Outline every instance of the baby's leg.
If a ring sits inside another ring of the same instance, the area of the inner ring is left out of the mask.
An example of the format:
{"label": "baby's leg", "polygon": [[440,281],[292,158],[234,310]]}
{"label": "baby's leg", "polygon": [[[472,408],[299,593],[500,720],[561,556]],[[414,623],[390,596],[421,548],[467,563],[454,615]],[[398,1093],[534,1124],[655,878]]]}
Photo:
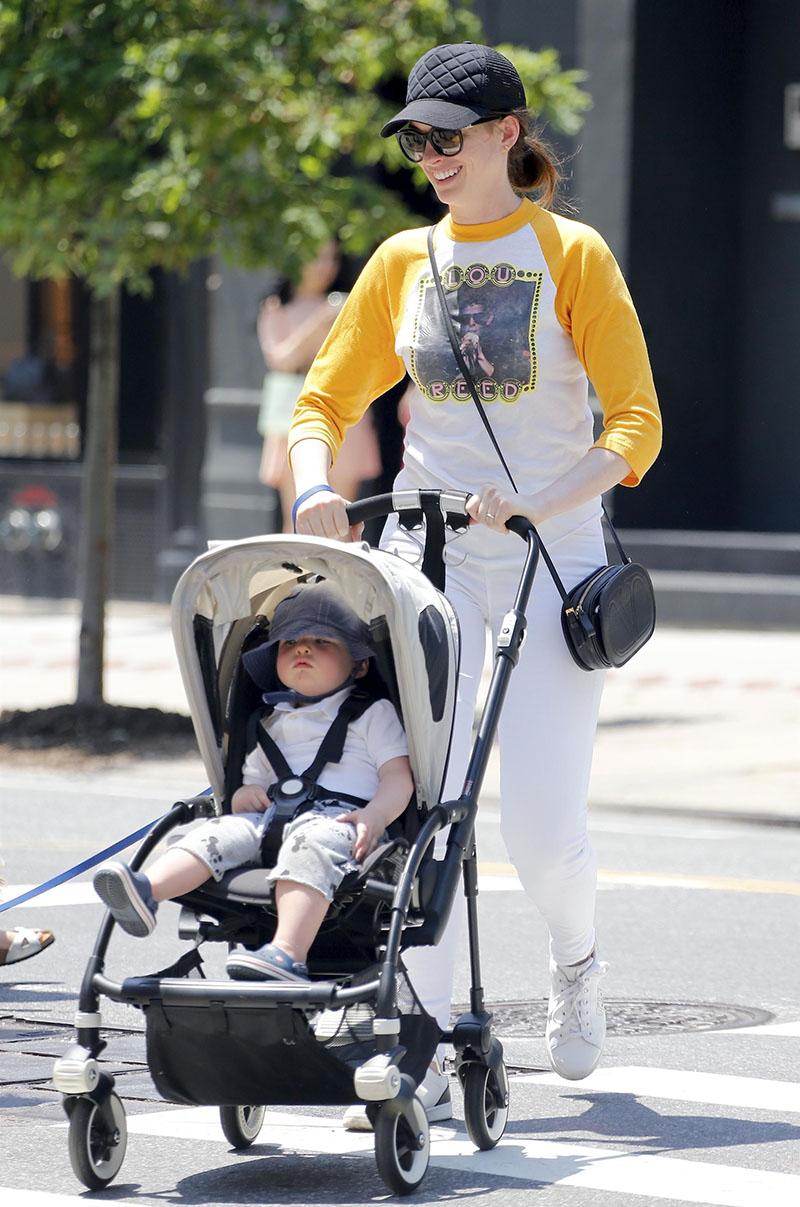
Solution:
{"label": "baby's leg", "polygon": [[118,924],[130,934],[141,937],[151,934],[156,924],[155,914],[159,902],[188,893],[212,877],[217,881],[230,868],[258,860],[263,814],[238,814],[216,818],[182,836],[176,845],[156,859],[147,872],[134,872],[123,863],[114,861],[99,868],[94,878],[95,890],[108,907]]}
{"label": "baby's leg", "polygon": [[278,923],[273,941],[254,951],[235,950],[225,963],[229,975],[235,979],[305,982],[309,976],[305,960],[325,916],[329,904],[352,860],[356,834],[355,825],[334,821],[343,809],[338,803],[332,803],[301,815],[285,828],[276,865],[267,878],[274,883]]}
{"label": "baby's leg", "polygon": [[180,896],[193,890],[211,878],[210,867],[196,855],[187,850],[175,847],[161,855],[147,872],[153,899],[158,902]]}
{"label": "baby's leg", "polygon": [[353,824],[334,821],[342,806],[338,805],[303,814],[286,828],[276,864],[269,877],[274,882],[278,924],[273,942],[297,962],[304,962],[328,908],[353,856],[356,832]]}
{"label": "baby's leg", "polygon": [[325,917],[329,903],[328,899],[319,891],[306,885],[288,880],[279,880],[275,886],[275,899],[279,923],[272,941],[296,962],[305,963],[308,952]]}

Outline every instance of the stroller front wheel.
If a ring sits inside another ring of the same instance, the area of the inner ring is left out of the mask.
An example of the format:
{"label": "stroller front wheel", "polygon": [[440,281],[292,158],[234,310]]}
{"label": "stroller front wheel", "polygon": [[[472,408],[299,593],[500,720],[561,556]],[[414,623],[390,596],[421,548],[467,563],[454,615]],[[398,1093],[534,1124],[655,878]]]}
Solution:
{"label": "stroller front wheel", "polygon": [[487,1150],[496,1146],[505,1131],[509,1110],[508,1079],[505,1064],[501,1061],[495,1069],[476,1063],[467,1064],[464,1077],[464,1108],[465,1122],[470,1138],[478,1149]]}
{"label": "stroller front wheel", "polygon": [[265,1115],[265,1106],[220,1106],[220,1119],[222,1130],[226,1138],[233,1148],[239,1150],[247,1148],[254,1143],[262,1127]]}
{"label": "stroller front wheel", "polygon": [[420,1185],[428,1168],[430,1153],[430,1138],[428,1120],[423,1106],[415,1096],[410,1105],[411,1123],[404,1113],[387,1110],[386,1106],[379,1110],[374,1123],[376,1164],[380,1175],[389,1189],[398,1195],[409,1195]]}
{"label": "stroller front wheel", "polygon": [[122,1165],[125,1156],[127,1143],[127,1130],[124,1107],[118,1096],[112,1092],[107,1103],[113,1122],[113,1129],[110,1129],[97,1104],[86,1097],[79,1099],[72,1110],[69,1121],[68,1146],[71,1165],[77,1178],[90,1190],[104,1189],[115,1177]]}

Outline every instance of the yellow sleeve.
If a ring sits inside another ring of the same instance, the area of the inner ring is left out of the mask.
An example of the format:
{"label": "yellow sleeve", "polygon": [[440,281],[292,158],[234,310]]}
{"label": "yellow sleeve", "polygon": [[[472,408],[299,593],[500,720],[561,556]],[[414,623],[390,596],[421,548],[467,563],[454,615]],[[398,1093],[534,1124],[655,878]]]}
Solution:
{"label": "yellow sleeve", "polygon": [[[377,250],[364,268],[309,371],[296,404],[289,433],[289,452],[300,440],[312,437],[327,442],[334,460],[348,427],[356,423],[374,400],[402,379],[406,367],[395,351],[395,340],[407,270],[412,257],[408,254],[418,240],[394,236]],[[404,232],[413,237],[417,232]]]}
{"label": "yellow sleeve", "polygon": [[662,428],[660,412],[643,333],[622,273],[604,239],[589,226],[539,210],[533,222],[556,286],[556,310],[559,321],[572,340],[577,354],[597,394],[604,418],[603,430],[593,447],[607,448],[623,456],[632,469],[621,485],[636,486],[657,457],[661,447]]}

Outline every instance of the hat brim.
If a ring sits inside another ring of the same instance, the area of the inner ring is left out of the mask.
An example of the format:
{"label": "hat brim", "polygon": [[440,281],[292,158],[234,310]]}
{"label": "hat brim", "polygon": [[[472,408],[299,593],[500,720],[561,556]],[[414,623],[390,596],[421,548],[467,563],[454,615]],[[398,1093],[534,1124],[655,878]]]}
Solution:
{"label": "hat brim", "polygon": [[463,129],[481,118],[490,116],[492,111],[482,107],[469,107],[438,99],[428,98],[421,98],[411,102],[384,126],[379,133],[381,137],[389,137],[410,122],[415,121],[427,124],[431,126],[446,129]]}
{"label": "hat brim", "polygon": [[373,652],[370,647],[356,638],[344,633],[338,626],[315,621],[310,628],[307,617],[276,626],[265,645],[272,646],[280,641],[294,641],[301,637],[310,635],[332,639],[342,644],[356,661],[371,657]]}

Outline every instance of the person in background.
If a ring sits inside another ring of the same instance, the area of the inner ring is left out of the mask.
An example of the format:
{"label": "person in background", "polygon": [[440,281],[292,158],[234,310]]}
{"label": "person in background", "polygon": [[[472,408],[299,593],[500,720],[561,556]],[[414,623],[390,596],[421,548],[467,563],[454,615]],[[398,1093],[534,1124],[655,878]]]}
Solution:
{"label": "person in background", "polygon": [[18,962],[28,959],[38,954],[51,945],[55,940],[54,934],[49,930],[34,928],[18,928],[7,930],[0,929],[0,968]]}
{"label": "person in background", "polygon": [[[54,943],[55,937],[50,929],[17,927],[10,929],[0,928],[0,968],[32,958]],[[7,883],[0,871],[0,890]],[[0,857],[0,869],[3,865],[3,861]]]}
{"label": "person in background", "polygon": [[[284,532],[292,532],[291,512],[294,495],[292,480],[287,458],[287,437],[293,411],[308,369],[323,343],[346,297],[344,293],[332,289],[340,270],[341,259],[337,242],[331,239],[304,268],[298,285],[293,289],[285,282],[273,293],[262,299],[257,320],[257,334],[267,370],[257,428],[264,440],[259,475],[260,481],[276,490],[280,498]],[[377,478],[381,471],[380,451],[371,416],[365,415],[349,432],[344,442],[332,480],[344,498],[357,499],[362,482]]]}

